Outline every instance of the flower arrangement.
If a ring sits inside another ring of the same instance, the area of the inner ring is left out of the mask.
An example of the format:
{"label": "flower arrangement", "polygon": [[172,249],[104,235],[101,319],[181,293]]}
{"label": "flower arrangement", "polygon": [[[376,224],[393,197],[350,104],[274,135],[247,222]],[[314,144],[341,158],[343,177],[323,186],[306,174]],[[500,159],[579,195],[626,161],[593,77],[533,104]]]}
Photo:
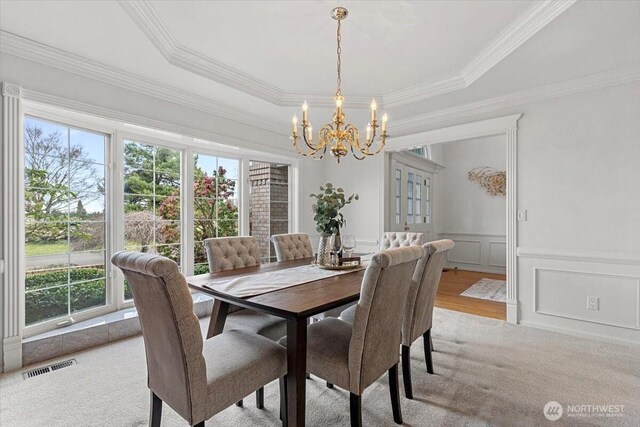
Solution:
{"label": "flower arrangement", "polygon": [[359,199],[359,195],[355,193],[346,198],[343,188],[335,188],[332,183],[328,183],[324,186],[319,186],[320,192],[316,194],[310,194],[310,196],[316,199],[312,207],[314,214],[314,220],[316,223],[316,230],[323,235],[329,235],[334,233],[339,234],[339,229],[347,223],[342,213],[339,212],[342,208],[353,201]]}
{"label": "flower arrangement", "polygon": [[489,167],[479,167],[468,172],[468,179],[477,183],[482,187],[491,195],[506,195],[506,172],[497,170]]}

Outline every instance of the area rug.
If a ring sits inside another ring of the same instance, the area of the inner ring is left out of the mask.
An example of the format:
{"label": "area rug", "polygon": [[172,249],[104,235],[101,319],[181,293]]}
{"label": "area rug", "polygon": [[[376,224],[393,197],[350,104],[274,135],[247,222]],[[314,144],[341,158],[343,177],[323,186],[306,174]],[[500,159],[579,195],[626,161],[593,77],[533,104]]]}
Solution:
{"label": "area rug", "polygon": [[498,280],[483,278],[460,294],[462,296],[495,301],[502,302],[506,302],[506,282],[502,280]]}

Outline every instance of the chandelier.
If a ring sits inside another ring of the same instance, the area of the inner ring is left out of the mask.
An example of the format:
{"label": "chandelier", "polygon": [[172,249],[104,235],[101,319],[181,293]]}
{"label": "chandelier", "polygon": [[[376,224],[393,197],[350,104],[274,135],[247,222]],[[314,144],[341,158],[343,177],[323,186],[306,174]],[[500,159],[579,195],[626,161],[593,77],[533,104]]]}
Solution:
{"label": "chandelier", "polygon": [[304,156],[319,159],[323,158],[329,145],[331,154],[336,158],[339,164],[341,158],[347,155],[349,150],[357,160],[362,160],[368,156],[372,156],[379,153],[384,146],[387,137],[386,128],[388,118],[386,112],[382,118],[382,123],[379,137],[378,135],[377,106],[374,98],[371,103],[371,118],[366,128],[366,139],[361,143],[359,130],[352,124],[346,123],[343,108],[344,98],[341,91],[341,21],[347,17],[348,13],[347,9],[338,6],[331,11],[331,17],[337,21],[337,89],[334,97],[335,107],[332,122],[324,125],[319,131],[315,143],[311,123],[308,119],[308,105],[306,100],[302,106],[301,136],[304,142],[302,151],[299,145],[299,131],[298,118],[294,114],[292,135],[293,145],[297,152]]}

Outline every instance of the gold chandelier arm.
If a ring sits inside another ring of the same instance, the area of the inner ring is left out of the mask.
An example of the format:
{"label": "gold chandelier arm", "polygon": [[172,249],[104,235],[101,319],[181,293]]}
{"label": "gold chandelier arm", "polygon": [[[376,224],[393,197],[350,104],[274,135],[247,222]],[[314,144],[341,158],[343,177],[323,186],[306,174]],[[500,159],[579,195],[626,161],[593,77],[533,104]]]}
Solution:
{"label": "gold chandelier arm", "polygon": [[310,150],[314,150],[317,151],[322,148],[320,145],[314,146],[308,141],[307,136],[307,129],[309,125],[310,124],[304,124],[303,122],[302,127],[302,137],[306,145]]}
{"label": "gold chandelier arm", "polygon": [[[306,152],[303,152],[300,148],[298,142],[298,136],[294,136],[296,137],[293,137],[293,145],[297,152],[301,155],[307,157],[312,157],[319,151],[323,148],[322,146],[316,147],[311,146],[307,142],[306,144],[308,148]],[[306,138],[305,141],[306,143]]]}

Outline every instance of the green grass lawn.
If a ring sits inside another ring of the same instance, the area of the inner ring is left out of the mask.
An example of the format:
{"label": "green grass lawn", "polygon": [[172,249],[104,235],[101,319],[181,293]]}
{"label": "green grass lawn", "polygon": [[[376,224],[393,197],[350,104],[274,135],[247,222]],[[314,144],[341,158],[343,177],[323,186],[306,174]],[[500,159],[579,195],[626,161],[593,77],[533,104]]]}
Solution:
{"label": "green grass lawn", "polygon": [[50,243],[25,243],[26,256],[33,256],[48,255],[66,253],[68,249],[67,240],[63,240]]}

